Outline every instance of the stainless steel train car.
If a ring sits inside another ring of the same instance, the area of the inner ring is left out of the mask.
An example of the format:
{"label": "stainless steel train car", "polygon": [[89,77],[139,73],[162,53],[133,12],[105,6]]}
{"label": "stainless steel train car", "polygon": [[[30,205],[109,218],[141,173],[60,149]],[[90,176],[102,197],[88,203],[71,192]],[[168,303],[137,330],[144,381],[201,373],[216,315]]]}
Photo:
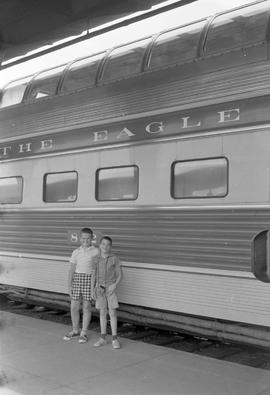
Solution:
{"label": "stainless steel train car", "polygon": [[23,297],[61,302],[67,294],[68,257],[78,242],[78,230],[85,225],[93,228],[97,236],[107,234],[113,238],[115,250],[122,259],[124,277],[119,292],[122,313],[133,320],[139,315],[144,322],[208,334],[249,340],[254,337],[260,342],[269,342],[270,312],[270,257],[269,253],[270,203],[270,63],[269,55],[270,1],[266,0],[226,12],[98,53],[8,84],[2,91],[0,109],[0,254],[2,291],[22,292]]}

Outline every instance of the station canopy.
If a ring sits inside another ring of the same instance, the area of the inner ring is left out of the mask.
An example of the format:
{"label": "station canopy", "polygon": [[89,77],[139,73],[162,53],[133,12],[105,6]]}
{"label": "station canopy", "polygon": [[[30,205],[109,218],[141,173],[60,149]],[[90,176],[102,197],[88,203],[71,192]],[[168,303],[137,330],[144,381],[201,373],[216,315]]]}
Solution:
{"label": "station canopy", "polygon": [[0,0],[0,68],[7,67],[15,63],[37,56],[43,52],[58,48],[74,41],[89,37],[92,30],[99,27],[126,17],[138,12],[150,10],[153,6],[171,3],[188,3],[192,0],[173,1],[169,2],[164,0],[56,0]]}

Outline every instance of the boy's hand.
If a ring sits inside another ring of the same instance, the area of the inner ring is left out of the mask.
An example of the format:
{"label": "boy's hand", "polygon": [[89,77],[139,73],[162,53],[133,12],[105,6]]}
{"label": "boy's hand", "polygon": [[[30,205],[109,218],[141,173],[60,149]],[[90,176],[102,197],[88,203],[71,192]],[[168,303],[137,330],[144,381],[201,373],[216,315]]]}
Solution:
{"label": "boy's hand", "polygon": [[110,284],[112,285],[109,285],[108,289],[108,293],[113,293],[115,290],[116,289],[116,285],[114,284]]}
{"label": "boy's hand", "polygon": [[72,297],[72,290],[70,286],[68,289],[68,293],[70,297],[71,299]]}

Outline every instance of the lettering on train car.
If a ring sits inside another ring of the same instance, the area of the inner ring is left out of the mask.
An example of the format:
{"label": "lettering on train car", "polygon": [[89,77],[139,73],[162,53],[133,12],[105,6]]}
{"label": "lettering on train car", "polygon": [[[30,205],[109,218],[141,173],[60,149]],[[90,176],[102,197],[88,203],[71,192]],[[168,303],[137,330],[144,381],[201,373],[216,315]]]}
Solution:
{"label": "lettering on train car", "polygon": [[270,103],[270,96],[262,97],[244,100],[237,102],[197,108],[187,111],[177,111],[130,120],[112,123],[105,126],[80,128],[53,134],[51,133],[44,136],[34,136],[27,139],[22,139],[4,144],[0,144],[0,160],[15,159],[30,156],[89,148],[97,146],[103,146],[107,144],[115,144],[123,142],[147,140],[161,137],[176,136],[185,133],[200,131],[217,129],[232,126],[254,123],[254,119],[264,121],[268,120],[269,116],[268,108]]}

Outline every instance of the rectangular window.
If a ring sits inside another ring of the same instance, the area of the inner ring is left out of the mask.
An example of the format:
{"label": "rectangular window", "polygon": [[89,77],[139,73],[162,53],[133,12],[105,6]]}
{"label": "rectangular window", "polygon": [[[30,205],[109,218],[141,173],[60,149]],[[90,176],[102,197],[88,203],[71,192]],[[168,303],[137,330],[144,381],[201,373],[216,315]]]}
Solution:
{"label": "rectangular window", "polygon": [[105,168],[97,170],[96,175],[96,200],[100,201],[119,200],[133,200],[137,199],[138,195],[138,188],[139,170],[137,166],[125,166],[121,167],[117,167]]}
{"label": "rectangular window", "polygon": [[0,203],[3,204],[13,204],[20,203],[22,202],[23,186],[23,178],[20,176],[16,177],[0,178]]}
{"label": "rectangular window", "polygon": [[69,172],[63,172],[46,174],[44,177],[43,186],[43,200],[46,202],[74,202],[77,198],[77,192],[78,174],[74,170]]}
{"label": "rectangular window", "polygon": [[171,191],[172,197],[177,199],[192,198],[201,198],[224,197],[228,194],[228,162],[226,158],[212,158],[210,159],[192,160],[175,162],[172,166],[172,178]]}

